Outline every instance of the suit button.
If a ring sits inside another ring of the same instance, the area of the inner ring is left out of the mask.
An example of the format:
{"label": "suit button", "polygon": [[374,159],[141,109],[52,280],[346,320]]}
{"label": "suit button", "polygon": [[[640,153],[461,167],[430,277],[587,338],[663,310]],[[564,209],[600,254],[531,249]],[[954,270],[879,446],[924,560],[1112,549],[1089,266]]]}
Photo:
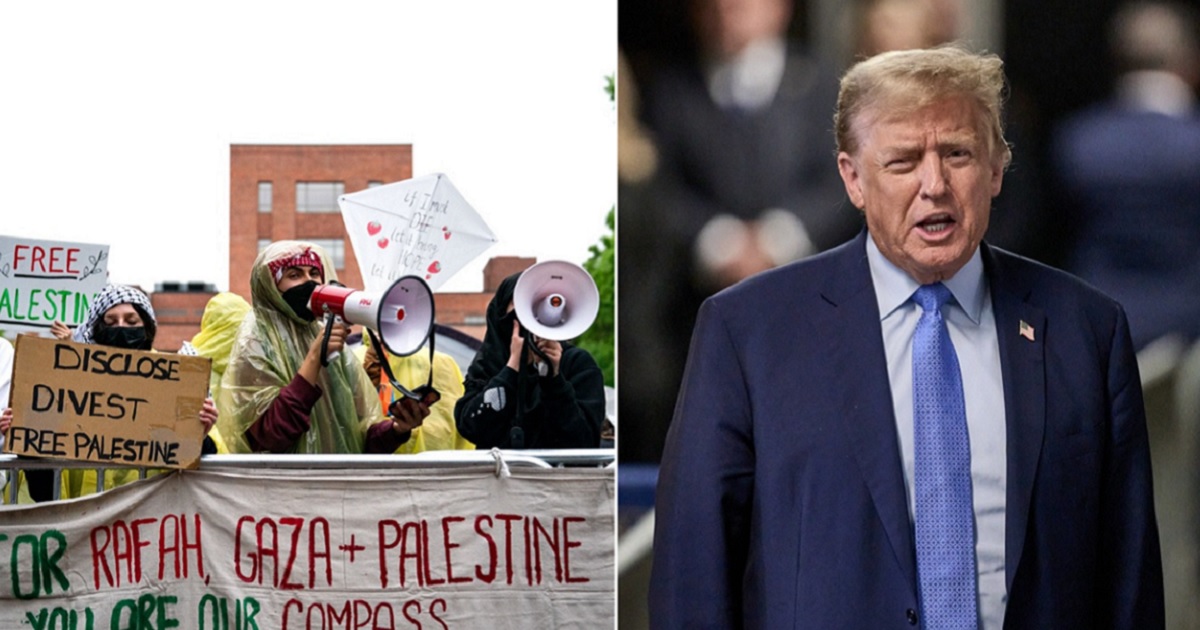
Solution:
{"label": "suit button", "polygon": [[917,614],[915,610],[910,608],[906,612],[906,616],[909,624],[915,626],[918,622],[918,618]]}

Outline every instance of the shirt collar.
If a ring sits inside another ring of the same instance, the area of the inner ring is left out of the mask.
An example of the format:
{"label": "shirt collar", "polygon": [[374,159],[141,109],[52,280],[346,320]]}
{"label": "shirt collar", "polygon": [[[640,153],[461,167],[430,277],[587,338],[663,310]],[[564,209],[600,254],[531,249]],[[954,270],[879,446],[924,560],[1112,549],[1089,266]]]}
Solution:
{"label": "shirt collar", "polygon": [[[866,242],[867,258],[880,313],[881,321],[909,301],[912,295],[920,285],[914,279],[884,256],[868,232]],[[982,258],[978,247],[969,260],[954,276],[943,282],[973,324],[979,324],[984,302],[984,278]]]}
{"label": "shirt collar", "polygon": [[779,88],[786,64],[787,50],[785,41],[779,37],[768,37],[748,44],[743,50],[729,58],[710,60],[706,65],[706,83],[712,100],[722,109],[736,109],[751,112],[757,111],[770,104]]}

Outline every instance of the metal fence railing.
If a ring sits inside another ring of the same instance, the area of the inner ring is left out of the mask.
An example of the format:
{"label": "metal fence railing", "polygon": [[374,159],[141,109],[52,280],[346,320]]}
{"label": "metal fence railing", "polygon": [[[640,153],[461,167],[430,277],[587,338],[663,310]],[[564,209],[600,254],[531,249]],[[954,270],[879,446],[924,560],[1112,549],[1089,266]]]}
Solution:
{"label": "metal fence railing", "polygon": [[[269,454],[207,455],[200,458],[199,470],[216,470],[227,468],[298,469],[321,470],[364,469],[373,471],[433,468],[454,468],[480,466],[511,467],[557,468],[566,467],[615,467],[615,450],[611,448],[596,449],[479,450],[473,451],[430,451],[413,455],[297,455]],[[10,454],[0,454],[0,472],[5,472],[8,482],[4,487],[1,503],[16,504],[19,494],[17,472],[21,470],[53,470],[53,498],[61,497],[61,470],[97,470],[96,491],[103,491],[106,470],[130,470],[129,466],[91,462],[21,457]],[[139,477],[144,479],[148,469],[138,467]]]}

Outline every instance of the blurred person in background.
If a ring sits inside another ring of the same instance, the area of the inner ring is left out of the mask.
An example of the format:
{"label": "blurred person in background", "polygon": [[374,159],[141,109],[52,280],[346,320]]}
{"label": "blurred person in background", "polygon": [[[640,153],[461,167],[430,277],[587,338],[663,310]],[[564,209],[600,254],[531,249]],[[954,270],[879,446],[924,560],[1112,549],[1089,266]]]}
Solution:
{"label": "blurred person in background", "polygon": [[[622,418],[625,428],[637,423],[653,428],[634,444],[622,443],[622,458],[657,460],[669,421],[669,409],[681,377],[690,332],[702,299],[751,275],[828,248],[852,236],[862,225],[861,217],[846,204],[836,169],[828,158],[832,148],[830,122],[836,99],[836,77],[787,36],[793,8],[790,0],[690,0],[687,11],[696,46],[689,59],[663,67],[641,80],[642,118],[657,155],[652,195],[637,209],[637,226],[621,206],[622,267],[634,267],[633,277],[622,275],[622,290],[631,283],[651,283],[641,274],[655,274],[654,294],[636,298],[653,302],[644,315],[647,334],[668,348],[662,360],[621,362],[622,383],[657,380],[667,384],[657,394],[664,403],[648,405],[656,416]],[[639,237],[654,251],[644,262],[624,261],[626,255],[651,254],[629,245]]]}
{"label": "blurred person in background", "polygon": [[1122,7],[1111,22],[1110,43],[1119,74],[1112,99],[1074,114],[1056,129],[1053,147],[1054,166],[1062,189],[1070,239],[1066,268],[1119,300],[1128,311],[1135,347],[1140,350],[1155,340],[1169,335],[1189,342],[1200,336],[1200,119],[1196,107],[1196,89],[1200,82],[1200,48],[1195,10],[1181,5],[1163,2],[1138,2]]}

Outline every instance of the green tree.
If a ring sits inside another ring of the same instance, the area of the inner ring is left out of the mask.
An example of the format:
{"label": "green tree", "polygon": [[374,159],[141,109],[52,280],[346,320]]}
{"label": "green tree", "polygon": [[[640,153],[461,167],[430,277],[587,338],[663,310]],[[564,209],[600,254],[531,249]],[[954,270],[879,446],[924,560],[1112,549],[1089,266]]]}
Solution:
{"label": "green tree", "polygon": [[583,265],[595,281],[599,292],[600,302],[598,314],[595,322],[577,341],[577,345],[590,353],[602,369],[606,386],[613,386],[615,382],[615,366],[614,357],[615,337],[614,312],[615,258],[614,254],[615,228],[615,207],[611,208],[606,218],[607,233],[601,236],[600,243],[589,247],[591,256]]}
{"label": "green tree", "polygon": [[[615,206],[610,209],[606,219],[607,233],[602,235],[598,244],[589,247],[590,257],[583,265],[597,284],[600,300],[599,311],[595,322],[577,341],[577,345],[590,353],[603,371],[605,384],[609,386],[615,386],[615,332],[614,309],[615,267]],[[605,79],[605,91],[611,103],[615,106],[615,75],[607,75]]]}

